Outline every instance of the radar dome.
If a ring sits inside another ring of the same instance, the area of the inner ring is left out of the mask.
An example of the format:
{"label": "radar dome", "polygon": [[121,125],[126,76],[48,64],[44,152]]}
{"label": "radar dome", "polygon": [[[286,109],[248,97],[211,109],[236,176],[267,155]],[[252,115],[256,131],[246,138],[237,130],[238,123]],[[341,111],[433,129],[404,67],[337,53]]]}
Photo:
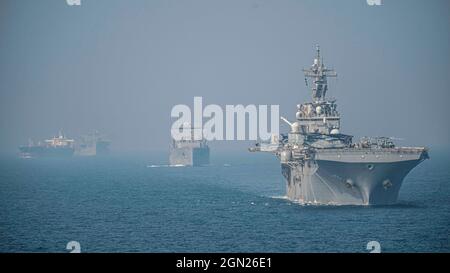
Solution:
{"label": "radar dome", "polygon": [[321,106],[317,106],[316,108],[316,112],[317,114],[321,114],[322,110],[322,107]]}
{"label": "radar dome", "polygon": [[337,129],[335,128],[331,130],[330,134],[332,135],[336,135],[340,133],[341,132]]}

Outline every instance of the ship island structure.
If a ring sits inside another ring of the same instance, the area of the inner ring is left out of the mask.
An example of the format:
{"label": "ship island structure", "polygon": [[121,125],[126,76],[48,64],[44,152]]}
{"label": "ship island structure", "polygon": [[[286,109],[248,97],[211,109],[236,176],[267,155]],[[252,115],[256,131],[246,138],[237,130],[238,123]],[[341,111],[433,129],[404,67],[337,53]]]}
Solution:
{"label": "ship island structure", "polygon": [[258,143],[248,150],[252,152],[267,152],[275,154],[280,160],[282,174],[286,180],[287,196],[289,200],[305,204],[354,205],[383,205],[396,203],[402,183],[406,175],[421,162],[429,158],[427,147],[397,147],[389,137],[365,137],[355,144],[351,135],[340,133],[340,115],[337,109],[336,99],[327,97],[328,84],[327,77],[337,77],[337,73],[332,69],[328,69],[321,58],[319,45],[317,46],[315,58],[311,67],[303,70],[308,87],[307,77],[312,79],[312,101],[297,105],[296,122],[291,122],[282,117],[280,118],[290,126],[290,132],[286,135],[272,137],[271,143]]}

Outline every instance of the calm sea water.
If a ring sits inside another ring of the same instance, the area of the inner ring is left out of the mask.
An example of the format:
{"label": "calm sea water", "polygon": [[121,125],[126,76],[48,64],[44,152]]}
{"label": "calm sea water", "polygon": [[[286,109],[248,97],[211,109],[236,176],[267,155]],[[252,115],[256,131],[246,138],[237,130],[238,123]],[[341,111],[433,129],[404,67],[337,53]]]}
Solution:
{"label": "calm sea water", "polygon": [[161,166],[165,156],[135,156],[104,158],[77,158],[62,160],[29,160],[10,158],[0,159],[0,252],[67,252],[66,243],[73,240],[81,243],[81,252],[366,252],[367,242],[374,240],[380,242],[382,252],[449,252],[450,196],[450,181],[449,158],[432,154],[432,159],[421,164],[408,175],[401,190],[398,205],[365,207],[349,206],[302,206],[283,199],[285,188],[278,161],[270,155],[250,154],[222,157],[213,154],[212,166],[195,168],[172,168]]}

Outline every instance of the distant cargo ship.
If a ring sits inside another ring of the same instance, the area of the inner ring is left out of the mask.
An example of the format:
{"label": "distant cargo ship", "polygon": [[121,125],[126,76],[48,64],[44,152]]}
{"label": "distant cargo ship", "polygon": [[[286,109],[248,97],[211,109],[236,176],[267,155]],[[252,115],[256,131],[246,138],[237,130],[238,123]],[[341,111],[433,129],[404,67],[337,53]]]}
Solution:
{"label": "distant cargo ship", "polygon": [[60,132],[59,135],[54,137],[50,139],[45,140],[44,143],[39,142],[38,144],[30,143],[26,146],[19,146],[20,153],[20,157],[25,158],[48,157],[69,157],[73,156],[74,152],[74,139],[69,139],[64,136],[62,132]]}
{"label": "distant cargo ship", "polygon": [[75,156],[100,156],[109,155],[109,150],[110,142],[111,141],[107,140],[96,131],[96,132],[82,136],[79,144],[75,145]]}

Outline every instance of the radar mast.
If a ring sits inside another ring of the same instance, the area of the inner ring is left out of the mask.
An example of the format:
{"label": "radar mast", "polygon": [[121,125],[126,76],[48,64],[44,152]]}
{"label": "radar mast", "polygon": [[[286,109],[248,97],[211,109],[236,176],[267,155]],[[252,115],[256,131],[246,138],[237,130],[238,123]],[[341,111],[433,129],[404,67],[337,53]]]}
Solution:
{"label": "radar mast", "polygon": [[317,44],[316,49],[317,54],[315,58],[312,66],[308,69],[303,69],[304,74],[305,78],[312,78],[313,80],[312,93],[312,97],[315,102],[321,102],[325,100],[326,93],[328,89],[327,80],[328,77],[337,77],[337,73],[332,69],[328,69],[323,63],[323,59],[321,59],[320,50],[319,44],[318,46]]}

